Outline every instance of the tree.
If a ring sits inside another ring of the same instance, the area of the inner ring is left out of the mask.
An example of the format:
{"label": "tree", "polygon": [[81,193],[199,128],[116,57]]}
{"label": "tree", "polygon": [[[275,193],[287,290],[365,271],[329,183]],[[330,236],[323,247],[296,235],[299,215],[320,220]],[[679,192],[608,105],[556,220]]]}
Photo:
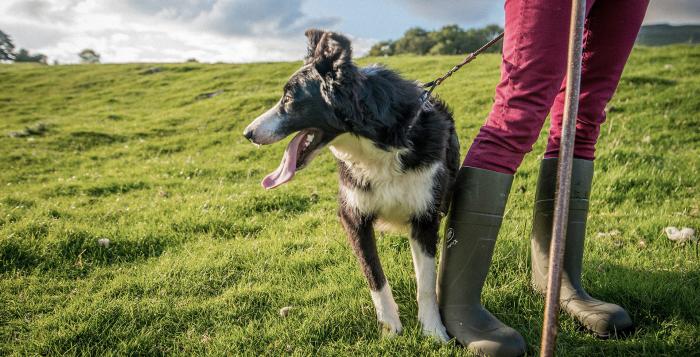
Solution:
{"label": "tree", "polygon": [[438,31],[431,32],[430,36],[436,44],[430,49],[430,54],[456,54],[465,52],[464,39],[465,41],[465,31],[457,25],[446,25]]}
{"label": "tree", "polygon": [[0,30],[0,62],[7,61],[13,61],[15,58],[15,54],[14,52],[15,48],[14,44],[11,39],[7,34]]}
{"label": "tree", "polygon": [[[386,56],[403,54],[432,55],[449,55],[469,53],[474,51],[495,37],[504,30],[499,25],[489,25],[483,28],[465,30],[457,25],[446,25],[439,30],[431,31],[427,31],[418,27],[409,29],[402,38],[395,41],[383,41],[375,44],[371,49],[369,53],[370,56]],[[498,43],[487,50],[489,52],[501,52],[501,44]]]}
{"label": "tree", "polygon": [[390,41],[382,41],[373,45],[369,53],[370,56],[389,56],[394,54],[394,42]]}
{"label": "tree", "polygon": [[98,53],[91,49],[84,49],[77,55],[80,57],[81,63],[92,64],[100,63],[100,56]]}
{"label": "tree", "polygon": [[416,26],[406,31],[403,37],[395,42],[395,54],[408,53],[412,53],[420,55],[427,54],[431,48],[435,45],[435,41],[429,37],[429,33],[425,30]]}
{"label": "tree", "polygon": [[14,60],[16,63],[23,62],[31,62],[43,64],[47,64],[47,56],[39,53],[34,55],[30,54],[28,50],[22,48],[15,56]]}
{"label": "tree", "polygon": [[[473,48],[469,50],[470,52],[476,50],[476,49],[492,39],[502,32],[503,32],[503,28],[497,25],[489,25],[483,28],[473,30],[475,35],[475,39],[476,43]],[[487,50],[487,52],[496,52],[500,53],[502,49],[502,41]]]}

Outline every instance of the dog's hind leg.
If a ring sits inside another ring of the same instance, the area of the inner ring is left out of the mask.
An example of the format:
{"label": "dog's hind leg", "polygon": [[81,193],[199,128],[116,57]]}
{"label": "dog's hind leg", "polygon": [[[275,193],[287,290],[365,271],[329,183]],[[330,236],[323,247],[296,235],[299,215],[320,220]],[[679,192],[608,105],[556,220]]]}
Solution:
{"label": "dog's hind leg", "polygon": [[366,277],[369,284],[371,296],[376,310],[377,318],[382,327],[382,331],[385,335],[392,336],[401,333],[402,327],[398,312],[398,307],[393,297],[390,287],[382,269],[377,252],[373,227],[374,217],[359,215],[345,207],[339,211],[339,216],[347,234],[348,240],[359,262],[361,268]]}
{"label": "dog's hind leg", "polygon": [[438,241],[439,218],[437,216],[420,218],[412,220],[412,226],[410,243],[417,283],[418,318],[422,325],[423,334],[427,336],[432,336],[441,341],[445,341],[449,340],[446,330],[442,322],[437,303],[436,288],[436,269],[435,262],[436,248]]}

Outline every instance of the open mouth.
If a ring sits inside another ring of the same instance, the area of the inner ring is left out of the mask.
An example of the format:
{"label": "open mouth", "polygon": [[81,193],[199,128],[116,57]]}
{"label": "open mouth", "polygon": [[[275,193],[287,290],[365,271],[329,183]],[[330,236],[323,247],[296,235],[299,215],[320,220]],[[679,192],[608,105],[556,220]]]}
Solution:
{"label": "open mouth", "polygon": [[323,132],[317,129],[306,129],[299,132],[289,143],[284,152],[284,155],[278,168],[263,179],[261,183],[265,189],[272,189],[291,180],[296,172],[304,168],[313,158],[320,148],[323,141]]}

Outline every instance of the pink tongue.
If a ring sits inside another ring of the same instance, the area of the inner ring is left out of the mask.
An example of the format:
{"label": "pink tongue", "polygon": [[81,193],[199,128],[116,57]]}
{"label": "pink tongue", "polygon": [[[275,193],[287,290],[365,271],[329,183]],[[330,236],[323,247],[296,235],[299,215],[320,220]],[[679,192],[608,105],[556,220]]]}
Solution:
{"label": "pink tongue", "polygon": [[307,133],[306,131],[300,131],[290,142],[285,150],[283,158],[278,168],[263,179],[261,183],[265,189],[272,189],[291,180],[295,174],[296,168],[296,162],[299,148]]}

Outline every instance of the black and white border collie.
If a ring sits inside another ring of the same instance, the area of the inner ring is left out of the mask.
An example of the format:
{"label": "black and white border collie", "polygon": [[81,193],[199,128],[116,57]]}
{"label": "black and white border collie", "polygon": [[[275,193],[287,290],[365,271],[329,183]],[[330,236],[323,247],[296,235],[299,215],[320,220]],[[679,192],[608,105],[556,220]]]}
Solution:
{"label": "black and white border collie", "polygon": [[436,296],[436,268],[435,259],[440,219],[447,210],[459,164],[459,145],[451,113],[441,101],[432,98],[424,103],[421,99],[424,92],[416,83],[402,79],[398,74],[380,66],[358,67],[351,61],[351,42],[340,34],[311,29],[307,31],[308,53],[303,65],[286,83],[283,96],[277,104],[252,122],[244,131],[244,136],[255,144],[271,144],[297,132],[287,146],[280,167],[261,181],[264,188],[270,189],[290,181],[296,172],[306,166],[323,148],[328,147],[337,160],[339,172],[339,217],[369,285],[378,320],[388,335],[399,334],[402,329],[397,306],[381,266],[375,243],[374,228],[410,231],[410,243],[417,282],[418,318],[425,334],[446,341],[448,337],[440,318]]}

